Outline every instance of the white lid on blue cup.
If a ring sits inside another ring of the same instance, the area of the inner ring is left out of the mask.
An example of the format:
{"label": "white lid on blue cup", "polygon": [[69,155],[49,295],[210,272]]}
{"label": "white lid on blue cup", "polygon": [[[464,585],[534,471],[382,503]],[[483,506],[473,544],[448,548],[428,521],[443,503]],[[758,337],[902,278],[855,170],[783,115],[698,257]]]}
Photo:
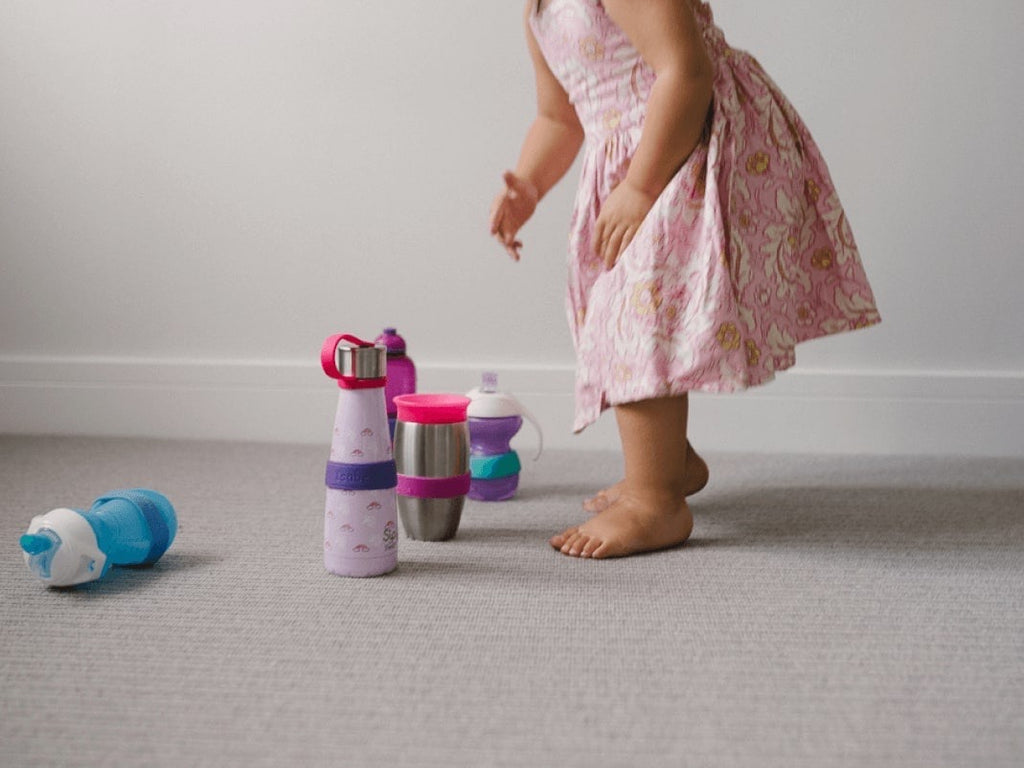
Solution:
{"label": "white lid on blue cup", "polygon": [[72,509],[58,508],[43,515],[32,517],[27,533],[20,539],[26,564],[35,575],[48,585],[59,587],[70,586],[96,580],[103,574],[107,558],[99,547],[96,535],[92,527],[82,514]]}

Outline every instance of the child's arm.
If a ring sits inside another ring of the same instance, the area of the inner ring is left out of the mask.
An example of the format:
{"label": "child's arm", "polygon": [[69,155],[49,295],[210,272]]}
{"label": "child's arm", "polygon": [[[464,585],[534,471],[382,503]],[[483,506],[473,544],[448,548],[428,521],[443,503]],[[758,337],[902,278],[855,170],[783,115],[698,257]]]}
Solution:
{"label": "child's arm", "polygon": [[655,70],[656,78],[648,101],[643,133],[625,179],[604,202],[595,230],[596,249],[610,269],[628,244],[658,196],[699,142],[711,101],[713,66],[706,52],[699,27],[688,4],[680,0],[604,0],[604,7],[609,16],[627,35],[642,57]]}
{"label": "child's arm", "polygon": [[561,179],[571,166],[583,142],[584,133],[576,112],[567,94],[548,66],[529,25],[529,16],[536,0],[527,0],[525,28],[528,46],[535,73],[537,101],[537,115],[527,134],[516,169],[516,174],[533,182],[541,199]]}
{"label": "child's arm", "polygon": [[504,179],[507,188],[498,196],[492,208],[490,226],[492,232],[503,244],[515,260],[519,259],[520,242],[515,239],[515,234],[532,214],[538,201],[561,179],[571,166],[583,142],[583,129],[568,96],[547,65],[529,26],[529,16],[536,0],[528,0],[524,17],[528,46],[535,73],[537,100],[537,114],[525,138],[515,172],[506,172]]}

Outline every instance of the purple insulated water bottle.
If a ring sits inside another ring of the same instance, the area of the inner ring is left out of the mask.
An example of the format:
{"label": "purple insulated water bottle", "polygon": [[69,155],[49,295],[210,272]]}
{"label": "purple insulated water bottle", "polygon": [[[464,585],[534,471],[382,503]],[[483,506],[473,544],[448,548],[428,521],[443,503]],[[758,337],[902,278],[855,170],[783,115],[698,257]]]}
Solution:
{"label": "purple insulated water bottle", "polygon": [[383,333],[375,339],[377,344],[383,344],[387,350],[387,381],[385,387],[385,396],[391,437],[394,438],[397,415],[397,407],[394,401],[395,396],[416,393],[416,370],[413,361],[407,354],[405,341],[397,332],[395,328],[384,328]]}
{"label": "purple insulated water bottle", "polygon": [[536,420],[514,396],[498,391],[496,374],[488,372],[483,374],[481,386],[466,394],[471,400],[468,410],[468,424],[470,436],[470,462],[471,480],[468,497],[475,500],[498,501],[510,499],[515,495],[518,487],[521,463],[517,452],[511,448],[510,442],[522,426],[524,415],[528,418],[537,430],[541,442],[537,457],[542,449],[543,435]]}
{"label": "purple insulated water bottle", "polygon": [[382,575],[397,568],[397,476],[385,404],[386,349],[349,335],[328,337],[321,351],[321,364],[327,375],[338,380],[339,394],[330,454],[325,479],[327,485],[324,532],[324,563],[327,570],[337,575],[358,577]]}

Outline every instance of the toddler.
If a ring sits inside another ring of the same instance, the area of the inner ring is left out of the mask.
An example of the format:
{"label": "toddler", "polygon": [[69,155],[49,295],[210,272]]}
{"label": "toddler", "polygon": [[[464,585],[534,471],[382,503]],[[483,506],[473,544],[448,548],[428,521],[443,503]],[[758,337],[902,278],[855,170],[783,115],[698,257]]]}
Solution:
{"label": "toddler", "polygon": [[515,170],[504,173],[504,188],[491,207],[490,230],[517,262],[522,246],[516,235],[540,201],[568,170],[582,146],[585,154],[570,229],[567,311],[577,356],[575,432],[586,428],[607,408],[614,408],[624,459],[624,479],[583,503],[593,517],[551,538],[550,544],[566,555],[597,558],[621,556],[678,545],[688,539],[694,522],[686,498],[706,485],[709,469],[687,440],[688,391],[732,392],[765,383],[794,363],[797,342],[877,323],[880,318],[849,226],[822,157],[799,115],[753,57],[728,45],[707,4],[698,0],[528,0],[525,12],[526,35],[536,77],[537,115],[528,132]]}

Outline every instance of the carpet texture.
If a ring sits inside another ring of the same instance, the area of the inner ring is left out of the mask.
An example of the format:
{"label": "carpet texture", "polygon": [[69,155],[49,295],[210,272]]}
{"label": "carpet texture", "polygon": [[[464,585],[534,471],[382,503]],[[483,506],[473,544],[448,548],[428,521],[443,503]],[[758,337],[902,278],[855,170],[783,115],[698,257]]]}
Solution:
{"label": "carpet texture", "polygon": [[[322,567],[323,469],[328,447],[6,436],[0,440],[0,758],[2,766],[112,765],[507,766],[1019,766],[1024,763],[1024,461],[919,458],[711,455],[712,483],[691,503],[697,520],[692,540],[680,549],[622,560],[584,561],[563,557],[545,544],[548,536],[581,519],[581,497],[618,478],[620,460],[608,453],[553,452],[526,466],[518,499],[501,503],[468,502],[456,540],[436,544],[400,539],[398,572],[366,581],[329,576]],[[166,493],[178,510],[180,532],[169,552],[151,569],[116,569],[102,581],[72,590],[47,590],[28,573],[16,543],[32,516],[59,506],[84,507],[106,490],[144,485]]]}

